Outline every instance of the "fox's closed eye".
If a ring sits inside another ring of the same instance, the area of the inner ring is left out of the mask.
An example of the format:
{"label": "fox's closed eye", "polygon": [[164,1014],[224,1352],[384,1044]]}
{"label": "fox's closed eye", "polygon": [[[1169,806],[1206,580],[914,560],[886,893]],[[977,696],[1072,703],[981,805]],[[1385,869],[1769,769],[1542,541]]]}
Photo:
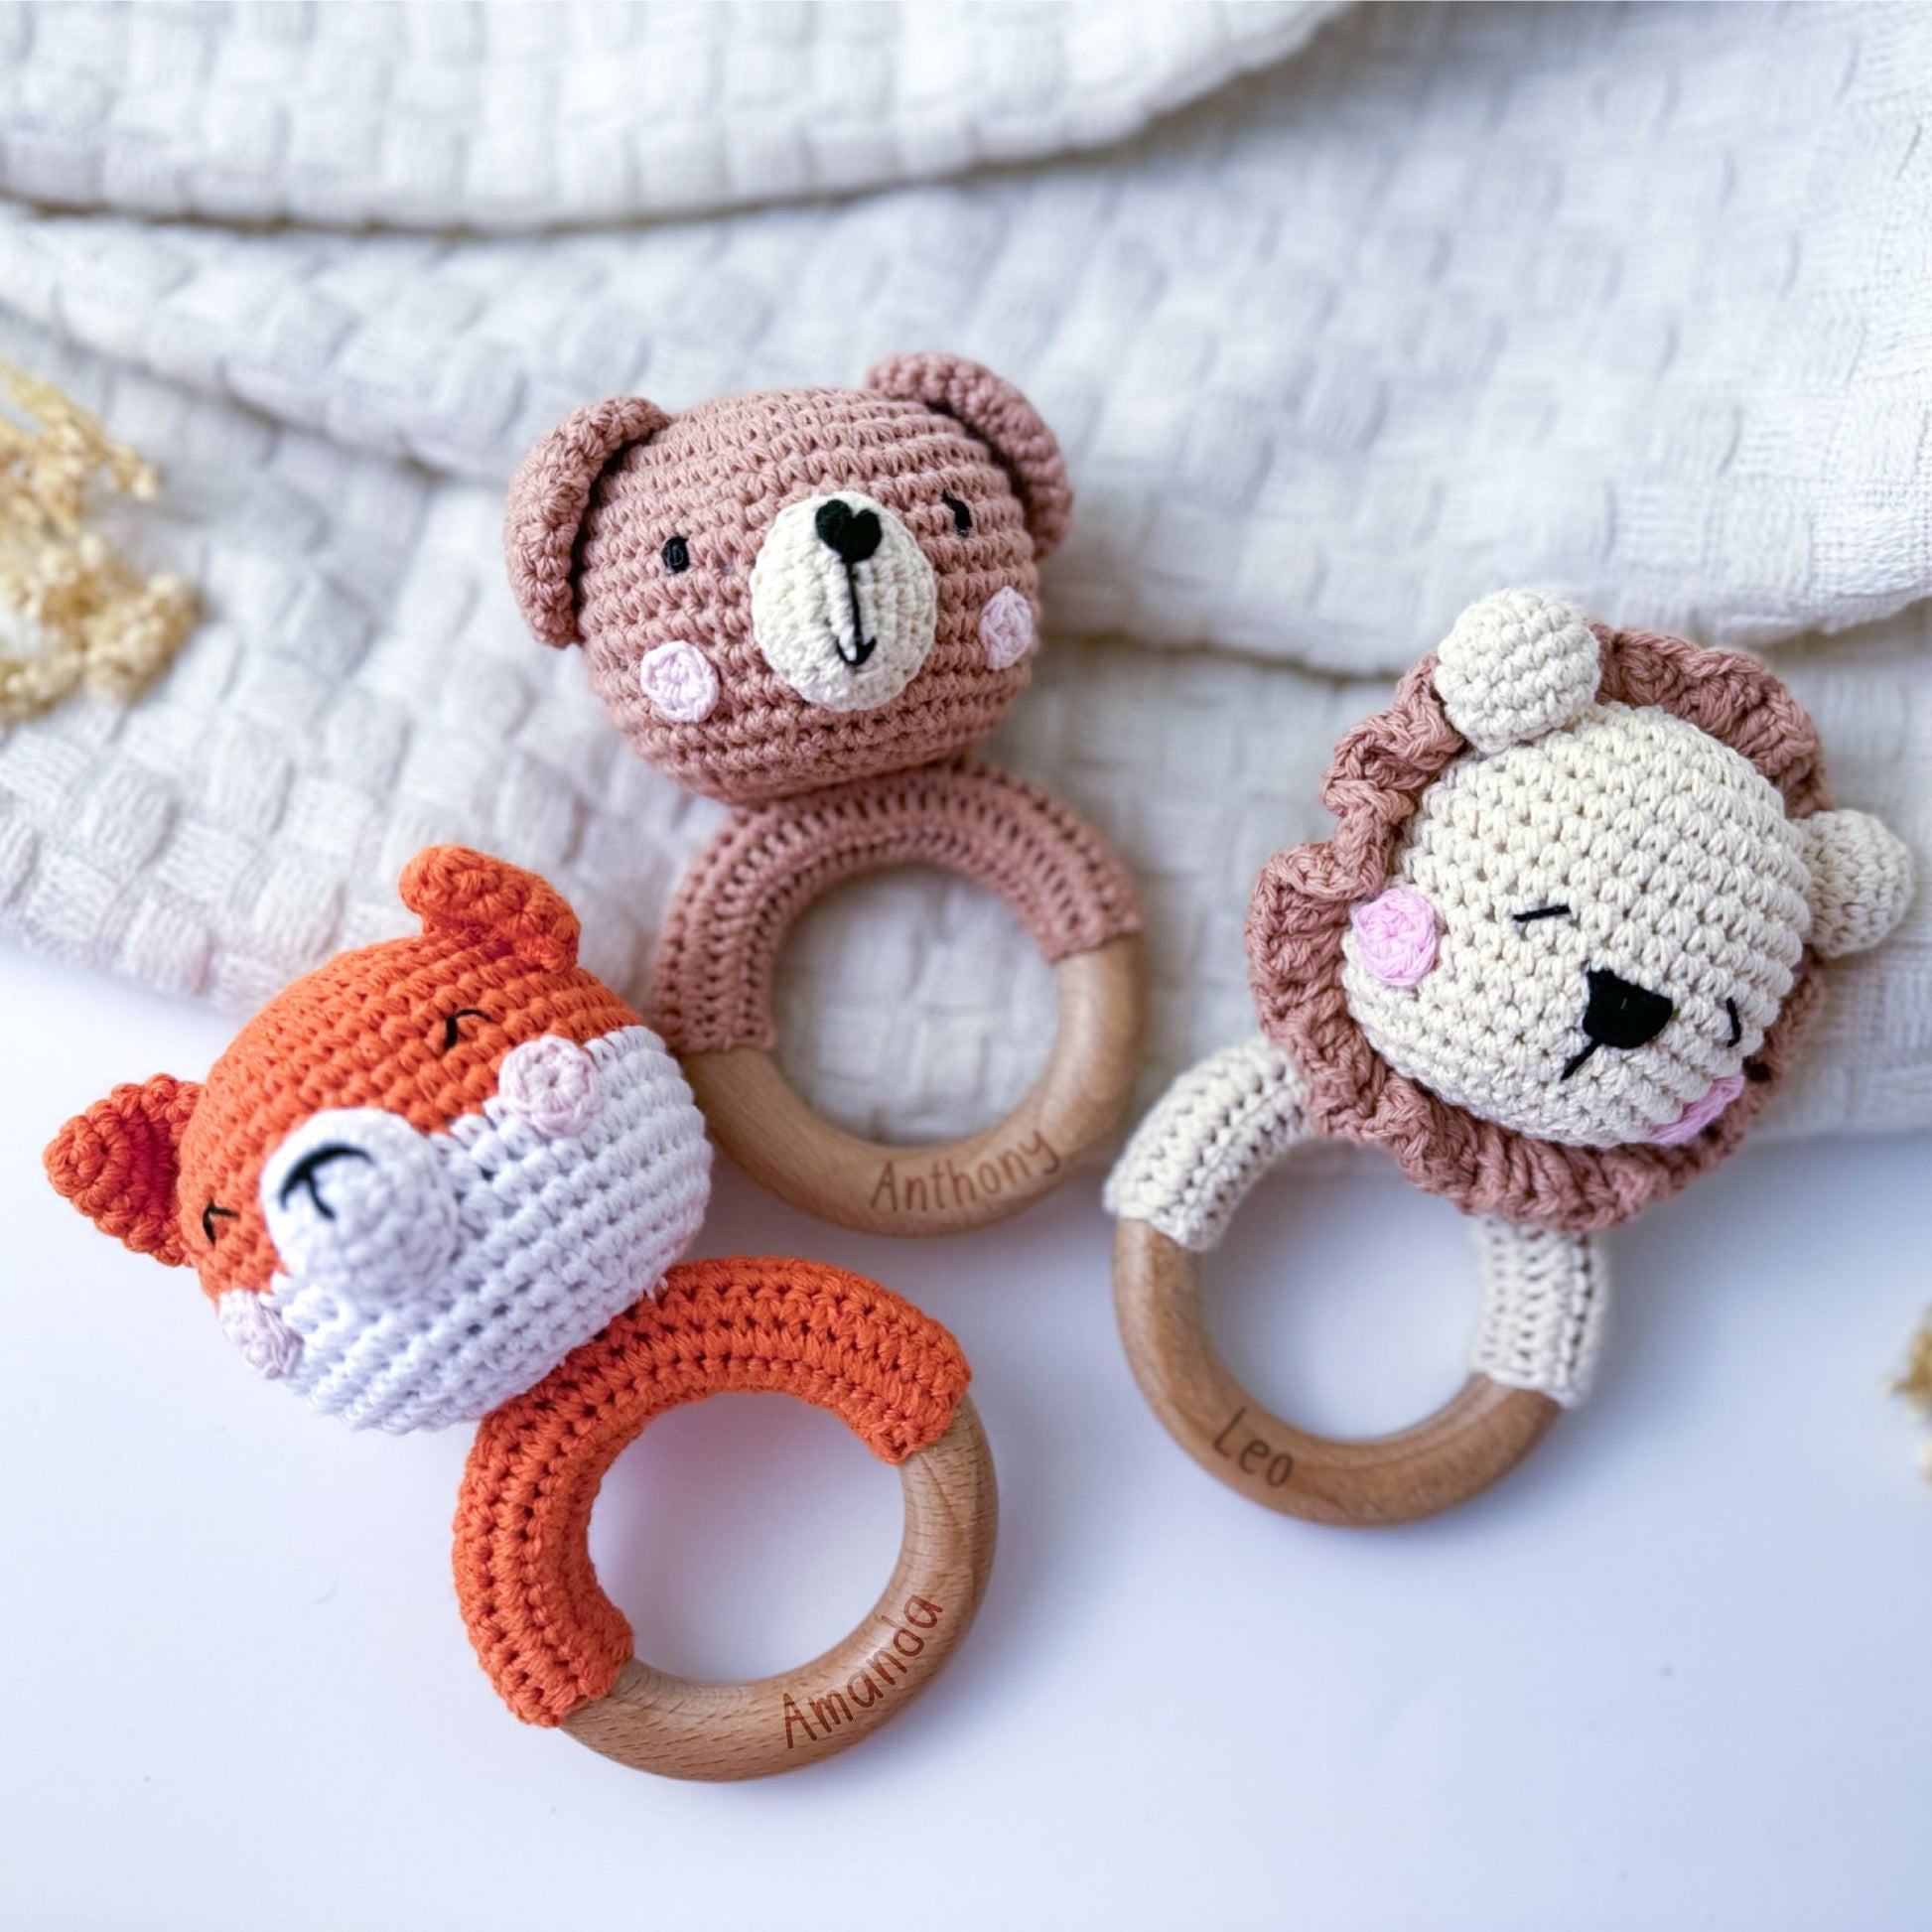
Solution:
{"label": "fox's closed eye", "polygon": [[217,1218],[236,1218],[238,1211],[220,1206],[211,1201],[205,1207],[202,1218],[202,1227],[206,1238],[211,1247],[218,1237]]}
{"label": "fox's closed eye", "polygon": [[1567,903],[1553,903],[1511,914],[1513,920],[1521,926],[1540,920],[1571,915],[1573,908]]}
{"label": "fox's closed eye", "polygon": [[472,1017],[488,1022],[490,1016],[479,1009],[460,1009],[445,1018],[442,1051],[447,1053],[455,1047],[463,1036],[461,1022]]}

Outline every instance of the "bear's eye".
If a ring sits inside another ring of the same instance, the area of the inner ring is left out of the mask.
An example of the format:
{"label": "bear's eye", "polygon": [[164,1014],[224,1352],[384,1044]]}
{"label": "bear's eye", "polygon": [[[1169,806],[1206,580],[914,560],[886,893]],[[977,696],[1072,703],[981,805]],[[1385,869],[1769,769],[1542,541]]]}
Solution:
{"label": "bear's eye", "polygon": [[219,1206],[210,1200],[205,1207],[202,1219],[202,1227],[206,1238],[210,1246],[214,1245],[218,1232],[215,1222],[217,1218],[235,1218],[238,1211]]}
{"label": "bear's eye", "polygon": [[687,539],[681,535],[674,535],[665,542],[661,551],[662,560],[667,570],[673,574],[681,573],[690,567],[691,560]]}
{"label": "bear's eye", "polygon": [[477,1018],[488,1021],[490,1016],[479,1009],[460,1009],[445,1018],[442,1052],[447,1053],[457,1045],[462,1037],[461,1023],[468,1018]]}
{"label": "bear's eye", "polygon": [[1553,903],[1511,914],[1512,918],[1519,926],[1543,919],[1571,915],[1572,907],[1567,903]]}
{"label": "bear's eye", "polygon": [[942,493],[942,501],[951,512],[955,531],[962,536],[970,533],[973,527],[972,513],[968,504],[948,493]]}

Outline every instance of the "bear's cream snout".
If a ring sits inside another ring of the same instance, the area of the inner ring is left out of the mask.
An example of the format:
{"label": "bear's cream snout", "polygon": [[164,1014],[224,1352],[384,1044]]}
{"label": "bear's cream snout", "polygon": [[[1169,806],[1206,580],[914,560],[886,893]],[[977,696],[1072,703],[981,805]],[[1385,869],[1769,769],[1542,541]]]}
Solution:
{"label": "bear's cream snout", "polygon": [[839,713],[875,710],[897,698],[922,667],[937,636],[938,599],[934,568],[901,518],[875,498],[858,489],[842,489],[794,501],[778,514],[760,544],[749,579],[754,634],[759,652],[775,674],[805,701]]}

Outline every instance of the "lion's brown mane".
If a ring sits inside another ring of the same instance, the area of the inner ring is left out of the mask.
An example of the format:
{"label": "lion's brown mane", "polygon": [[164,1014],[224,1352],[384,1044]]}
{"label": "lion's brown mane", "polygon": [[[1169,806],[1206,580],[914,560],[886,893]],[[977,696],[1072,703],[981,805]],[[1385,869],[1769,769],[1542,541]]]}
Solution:
{"label": "lion's brown mane", "polygon": [[[1468,1210],[1583,1233],[1616,1224],[1716,1164],[1734,1149],[1781,1080],[1817,1009],[1823,983],[1808,947],[1782,1008],[1752,1061],[1746,1090],[1716,1122],[1684,1146],[1576,1147],[1534,1138],[1454,1107],[1385,1064],[1349,1013],[1342,986],[1342,941],[1353,905],[1381,891],[1393,872],[1408,824],[1425,790],[1470,748],[1451,725],[1433,686],[1433,654],[1404,676],[1392,705],[1347,733],[1323,781],[1322,799],[1338,820],[1330,839],[1278,853],[1264,868],[1252,897],[1246,930],[1252,980],[1264,1032],[1293,1058],[1306,1083],[1311,1124],[1325,1134],[1387,1147],[1412,1180]],[[1830,807],[1816,727],[1782,683],[1759,662],[1740,653],[1703,649],[1677,637],[1592,626],[1601,648],[1599,700],[1662,708],[1696,725],[1746,758],[1777,787],[1794,819]]]}

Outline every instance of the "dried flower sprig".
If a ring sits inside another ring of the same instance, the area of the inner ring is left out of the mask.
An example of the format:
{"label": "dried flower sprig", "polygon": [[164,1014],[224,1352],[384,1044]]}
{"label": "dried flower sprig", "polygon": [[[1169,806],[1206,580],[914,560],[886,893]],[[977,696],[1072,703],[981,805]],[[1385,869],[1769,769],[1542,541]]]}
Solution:
{"label": "dried flower sprig", "polygon": [[201,610],[194,588],[173,573],[143,577],[84,519],[96,488],[148,500],[159,490],[159,474],[135,450],[109,437],[98,422],[54,386],[0,362],[0,390],[27,423],[0,414],[0,609],[13,612],[33,646],[23,654],[0,655],[0,724],[42,715],[80,689],[126,702],[137,696],[165,668],[197,623]]}

